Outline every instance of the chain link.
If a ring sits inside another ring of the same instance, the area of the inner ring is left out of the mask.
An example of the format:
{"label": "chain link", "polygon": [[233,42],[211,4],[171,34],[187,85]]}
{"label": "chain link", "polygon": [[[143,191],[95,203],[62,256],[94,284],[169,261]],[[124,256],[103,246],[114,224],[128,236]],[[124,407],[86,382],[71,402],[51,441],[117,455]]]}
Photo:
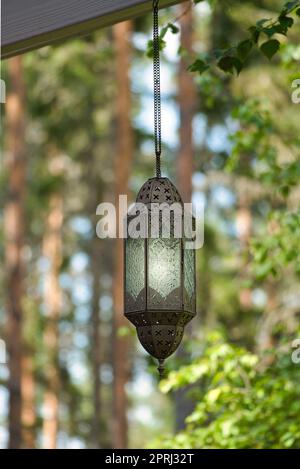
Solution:
{"label": "chain link", "polygon": [[155,145],[156,167],[156,177],[159,178],[161,177],[161,163],[160,159],[161,155],[161,100],[160,77],[160,40],[159,36],[158,13],[159,7],[158,9],[159,0],[153,0],[153,74],[154,96],[154,139]]}

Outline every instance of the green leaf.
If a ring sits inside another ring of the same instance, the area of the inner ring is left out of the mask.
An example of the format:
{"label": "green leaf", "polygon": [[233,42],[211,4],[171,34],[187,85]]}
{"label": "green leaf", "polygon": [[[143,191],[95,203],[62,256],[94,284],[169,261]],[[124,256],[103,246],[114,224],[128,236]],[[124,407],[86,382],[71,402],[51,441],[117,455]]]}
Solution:
{"label": "green leaf", "polygon": [[299,7],[296,11],[296,13],[300,18],[300,9]]}
{"label": "green leaf", "polygon": [[179,32],[179,28],[174,24],[173,23],[169,23],[161,29],[160,34],[160,39],[163,39],[168,31],[169,29],[173,34],[177,34]]}
{"label": "green leaf", "polygon": [[237,52],[240,59],[245,60],[246,56],[247,57],[251,50],[253,46],[253,41],[250,39],[246,39],[238,44],[237,48]]}
{"label": "green leaf", "polygon": [[268,41],[263,43],[260,47],[261,50],[268,59],[271,59],[274,55],[279,49],[280,45],[280,43],[279,41],[275,39],[272,39]]}
{"label": "green leaf", "polygon": [[207,63],[200,59],[197,59],[195,62],[188,67],[188,70],[192,72],[198,72],[201,74],[205,72],[209,67],[209,66]]}
{"label": "green leaf", "polygon": [[234,56],[226,56],[222,58],[221,58],[218,63],[218,67],[222,70],[226,72],[233,73],[235,69],[238,75],[243,68],[243,64],[240,59]]}
{"label": "green leaf", "polygon": [[[153,40],[149,40],[147,46],[147,57],[152,58],[153,56]],[[161,51],[165,48],[166,44],[166,43],[162,38],[160,35],[159,40],[159,50]]]}
{"label": "green leaf", "polygon": [[285,27],[281,24],[278,24],[273,27],[269,29],[275,30],[274,31],[274,33],[282,34],[282,35],[286,36],[287,34],[287,28]]}
{"label": "green leaf", "polygon": [[292,26],[294,22],[293,18],[285,16],[281,17],[279,17],[279,21],[282,26],[287,29],[291,27]]}
{"label": "green leaf", "polygon": [[177,34],[179,32],[179,28],[174,24],[172,23],[168,23],[168,29],[170,29],[173,34]]}
{"label": "green leaf", "polygon": [[165,25],[162,29],[161,27],[160,35],[159,35],[161,39],[164,38],[164,37],[166,34],[169,28],[168,24],[166,27]]}
{"label": "green leaf", "polygon": [[283,27],[279,25],[276,25],[271,27],[265,28],[263,29],[263,33],[267,35],[267,37],[271,38],[272,36],[278,32],[277,30],[279,26],[282,31],[284,31],[282,34],[285,34],[285,32]]}
{"label": "green leaf", "polygon": [[258,28],[254,26],[252,26],[248,29],[251,34],[252,38],[252,40],[255,42],[253,43],[257,43],[260,35],[260,30],[258,30]]}

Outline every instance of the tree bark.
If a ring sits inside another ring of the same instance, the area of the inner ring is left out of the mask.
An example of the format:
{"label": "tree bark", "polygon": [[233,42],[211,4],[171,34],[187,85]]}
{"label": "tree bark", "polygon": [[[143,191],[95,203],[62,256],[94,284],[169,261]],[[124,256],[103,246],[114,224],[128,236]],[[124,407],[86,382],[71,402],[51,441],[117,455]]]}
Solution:
{"label": "tree bark", "polygon": [[92,430],[91,439],[93,448],[101,448],[101,390],[100,371],[102,360],[102,351],[100,333],[100,311],[99,307],[100,295],[100,284],[101,262],[101,253],[99,245],[100,240],[96,238],[92,241],[91,252],[91,270],[93,282],[93,288],[91,314],[91,352],[93,380],[93,408],[94,412],[92,424]]}
{"label": "tree bark", "polygon": [[5,211],[4,225],[5,233],[5,266],[7,277],[7,338],[9,378],[8,382],[9,396],[9,448],[20,448],[22,436],[21,417],[21,372],[22,350],[22,318],[23,314],[22,301],[24,286],[24,269],[22,257],[22,250],[24,243],[24,208],[26,169],[25,146],[25,113],[24,109],[25,93],[23,80],[22,61],[21,56],[8,60],[8,69],[10,88],[7,98],[6,108],[7,130],[7,156],[6,165],[8,173],[8,196]]}
{"label": "tree bark", "polygon": [[22,429],[23,427],[22,436],[22,446],[28,449],[35,448],[35,425],[36,421],[35,406],[35,390],[34,367],[33,354],[31,349],[28,346],[26,351],[25,349],[22,360]]}
{"label": "tree bark", "polygon": [[[115,182],[115,204],[117,212],[119,207],[118,200],[119,194],[127,194],[128,186],[129,173],[133,156],[133,134],[130,119],[131,102],[130,79],[129,75],[130,69],[130,59],[131,51],[130,40],[132,28],[131,22],[124,22],[114,26],[113,29],[116,52],[116,74],[118,94],[116,98],[116,153]],[[127,448],[127,402],[125,388],[129,375],[128,352],[128,338],[118,336],[118,330],[122,327],[128,325],[123,314],[123,240],[117,238],[115,244],[115,262],[113,286],[114,313],[113,336],[113,363],[114,373],[113,396],[113,448]]]}
{"label": "tree bark", "polygon": [[[186,3],[179,6],[180,13],[181,45],[183,52],[180,59],[178,74],[178,101],[180,117],[180,130],[179,128],[180,144],[179,151],[177,157],[177,184],[184,203],[190,203],[192,196],[192,178],[194,167],[193,119],[196,112],[197,94],[192,74],[186,71],[190,61],[190,56],[193,50],[193,13],[191,8],[187,9]],[[176,407],[175,416],[177,430],[182,430],[185,426],[185,419],[190,414],[193,409],[193,403],[187,396],[187,391],[184,389],[176,391],[174,395]],[[180,347],[176,355],[183,360],[187,357],[184,348]],[[190,322],[185,332],[186,336],[191,337],[192,325]]]}
{"label": "tree bark", "polygon": [[[95,234],[88,247],[88,253],[90,260],[90,268],[92,279],[92,287],[90,331],[90,349],[91,367],[93,387],[93,415],[91,425],[91,444],[92,448],[101,448],[102,444],[101,417],[101,412],[102,404],[100,371],[103,360],[103,346],[100,333],[101,329],[100,308],[100,303],[101,289],[100,278],[103,266],[102,240],[98,239]],[[96,150],[91,148],[90,155],[90,166],[88,170],[87,178],[88,182],[93,189],[90,194],[87,208],[92,220],[96,225],[96,208],[103,198],[103,182],[100,176],[94,171],[97,166]]]}
{"label": "tree bark", "polygon": [[181,39],[181,45],[183,52],[180,59],[178,74],[178,101],[180,117],[180,127],[179,131],[180,141],[180,146],[177,159],[177,182],[180,193],[184,202],[191,202],[192,190],[192,178],[194,167],[194,152],[195,154],[193,139],[193,119],[195,114],[197,102],[197,93],[192,74],[187,72],[187,68],[190,63],[190,55],[193,51],[193,12],[191,8],[187,10],[186,3],[179,6],[181,15],[180,19]]}
{"label": "tree bark", "polygon": [[44,342],[48,360],[45,371],[46,382],[47,388],[44,397],[43,447],[49,449],[54,449],[57,445],[58,421],[59,397],[59,390],[60,384],[58,366],[58,348],[59,336],[58,323],[62,304],[61,289],[59,282],[59,276],[62,260],[62,234],[63,212],[63,202],[61,194],[55,193],[50,196],[48,217],[46,221],[45,232],[43,247],[43,253],[48,262],[48,267],[44,281],[44,300],[46,315],[46,322],[44,334]]}

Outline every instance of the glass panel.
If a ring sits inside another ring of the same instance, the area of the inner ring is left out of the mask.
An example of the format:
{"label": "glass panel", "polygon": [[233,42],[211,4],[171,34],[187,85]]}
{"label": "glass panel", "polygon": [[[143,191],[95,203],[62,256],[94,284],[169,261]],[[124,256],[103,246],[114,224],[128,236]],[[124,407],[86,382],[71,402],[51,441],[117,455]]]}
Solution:
{"label": "glass panel", "polygon": [[184,306],[186,310],[193,312],[195,311],[195,249],[185,249],[184,252]]}
{"label": "glass panel", "polygon": [[125,308],[126,312],[131,311],[137,311],[145,309],[145,240],[141,238],[136,239],[128,238],[126,241],[125,255],[126,269],[126,282],[125,286],[126,290],[125,295]]}
{"label": "glass panel", "polygon": [[180,239],[170,238],[150,238],[148,241],[149,244],[148,249],[148,307],[151,309],[178,309],[181,307],[180,294],[181,267],[180,254]]}

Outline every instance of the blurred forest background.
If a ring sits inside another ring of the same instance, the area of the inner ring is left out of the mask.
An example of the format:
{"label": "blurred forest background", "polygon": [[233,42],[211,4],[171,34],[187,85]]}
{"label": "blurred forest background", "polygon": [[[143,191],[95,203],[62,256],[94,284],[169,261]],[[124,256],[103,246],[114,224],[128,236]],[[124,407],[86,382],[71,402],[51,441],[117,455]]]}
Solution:
{"label": "blurred forest background", "polygon": [[193,320],[178,353],[167,361],[168,377],[159,384],[155,364],[138,343],[134,329],[123,316],[122,241],[96,238],[96,206],[103,201],[113,201],[126,192],[132,202],[141,184],[154,173],[152,105],[152,62],[146,52],[152,28],[151,14],[54,47],[46,47],[2,63],[7,92],[2,137],[1,201],[4,208],[0,216],[1,255],[5,263],[0,273],[0,338],[5,339],[11,359],[8,367],[0,364],[0,446],[35,448],[261,448],[300,447],[300,363],[292,362],[293,342],[300,337],[300,250],[300,185],[300,106],[291,101],[292,81],[300,77],[300,11],[292,16],[295,22],[287,38],[280,34],[280,51],[270,60],[256,48],[248,57],[241,75],[226,73],[215,67],[187,72],[187,67],[197,58],[245,40],[248,28],[263,19],[276,18],[284,4],[281,0],[225,1],[186,3],[160,11],[160,25],[176,24],[167,30],[162,60],[163,140],[163,173],[175,182],[185,201],[192,199],[194,204],[205,204],[205,243],[197,254],[198,316]]}

